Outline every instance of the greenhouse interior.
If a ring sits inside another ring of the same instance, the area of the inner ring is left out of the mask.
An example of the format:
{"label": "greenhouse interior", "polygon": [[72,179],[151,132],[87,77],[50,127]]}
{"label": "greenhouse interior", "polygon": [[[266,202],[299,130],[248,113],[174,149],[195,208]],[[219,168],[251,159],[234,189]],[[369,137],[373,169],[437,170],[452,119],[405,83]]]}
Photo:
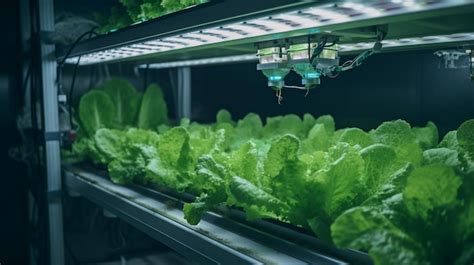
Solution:
{"label": "greenhouse interior", "polygon": [[474,265],[474,0],[273,0],[257,1],[235,0],[4,0],[0,12],[5,37],[1,42],[0,87],[2,138],[0,265],[21,264],[37,265],[248,264]]}

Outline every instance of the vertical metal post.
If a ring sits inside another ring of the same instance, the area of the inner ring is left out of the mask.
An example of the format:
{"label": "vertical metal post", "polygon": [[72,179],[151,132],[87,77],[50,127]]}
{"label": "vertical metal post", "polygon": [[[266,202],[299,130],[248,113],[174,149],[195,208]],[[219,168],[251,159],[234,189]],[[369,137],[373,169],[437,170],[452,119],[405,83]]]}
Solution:
{"label": "vertical metal post", "polygon": [[179,67],[178,70],[178,119],[185,118],[191,118],[191,67]]}
{"label": "vertical metal post", "polygon": [[[41,81],[43,100],[43,127],[45,139],[45,163],[47,178],[49,239],[50,259],[50,264],[55,265],[64,265],[64,247],[61,190],[62,186],[61,179],[60,148],[58,106],[58,90],[56,82],[56,67],[55,48],[54,44],[48,44],[41,41]],[[39,27],[42,32],[54,32],[54,9],[53,0],[38,0],[39,20]]]}

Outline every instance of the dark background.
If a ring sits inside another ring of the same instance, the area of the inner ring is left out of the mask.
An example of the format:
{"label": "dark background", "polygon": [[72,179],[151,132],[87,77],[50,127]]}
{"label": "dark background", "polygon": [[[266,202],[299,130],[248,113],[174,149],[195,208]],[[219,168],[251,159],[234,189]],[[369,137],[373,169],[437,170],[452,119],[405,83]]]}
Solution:
{"label": "dark background", "polygon": [[[263,74],[257,71],[255,63],[235,65],[225,65],[194,68],[192,74],[192,96],[193,114],[197,119],[207,122],[214,121],[215,113],[222,108],[226,108],[237,118],[241,118],[249,112],[259,113],[263,119],[268,116],[282,115],[290,113],[300,114],[309,113],[315,115],[332,114],[339,128],[354,126],[369,130],[376,127],[385,120],[404,119],[414,126],[423,126],[428,121],[433,121],[439,128],[441,135],[458,127],[463,121],[474,117],[474,81],[469,80],[469,68],[445,69],[442,60],[433,54],[436,50],[413,51],[372,55],[361,67],[342,73],[335,79],[323,77],[320,86],[309,92],[308,97],[304,97],[305,91],[290,89],[283,90],[283,105],[278,105],[274,91],[266,86],[266,79]],[[285,80],[288,85],[300,85],[300,77],[291,72]],[[468,56],[461,58],[462,64],[467,65]],[[342,57],[341,62],[351,58]],[[454,49],[459,47],[445,48]]]}
{"label": "dark background", "polygon": [[21,104],[21,90],[19,86],[20,70],[19,29],[19,18],[18,1],[5,0],[0,2],[0,27],[2,34],[2,38],[0,42],[0,135],[0,163],[1,167],[0,174],[0,263],[5,264],[27,264],[27,234],[26,173],[23,165],[9,158],[8,154],[8,150],[12,147],[20,145],[20,138],[15,128],[15,116]]}
{"label": "dark background", "polygon": [[[457,128],[465,119],[474,118],[474,82],[469,79],[469,68],[445,69],[440,66],[440,59],[432,54],[437,50],[424,50],[375,55],[359,68],[342,74],[335,79],[323,78],[320,86],[310,92],[305,99],[304,91],[288,90],[283,91],[283,105],[277,105],[274,91],[266,87],[266,80],[262,74],[256,70],[255,63],[201,67],[194,68],[192,72],[192,95],[193,119],[203,122],[212,122],[218,109],[226,108],[237,118],[241,118],[249,112],[259,113],[262,118],[270,116],[292,113],[300,114],[311,113],[316,116],[329,113],[335,117],[337,127],[357,126],[367,130],[374,128],[384,121],[401,118],[406,120],[414,126],[421,126],[430,120],[437,124],[442,134]],[[17,1],[3,0],[0,5],[0,26],[4,37],[0,42],[0,123],[1,134],[0,143],[1,174],[0,179],[0,264],[25,264],[27,260],[27,244],[28,240],[26,190],[27,184],[24,166],[8,157],[8,150],[21,144],[19,135],[15,127],[15,117],[22,104],[22,95],[20,86],[19,13]],[[57,1],[56,9],[71,12],[81,13],[92,17],[90,10],[95,8],[102,9],[112,1],[82,1]],[[146,82],[158,82],[164,87],[171,115],[174,116],[173,92],[169,79],[169,70],[149,70]],[[80,94],[91,87],[90,76],[95,71],[95,80],[99,83],[98,69],[104,66],[81,67],[78,72],[77,89],[74,102],[78,100]],[[109,64],[110,74],[125,76],[143,90],[144,75],[135,76],[132,70],[133,64]],[[291,73],[286,80],[289,85],[299,85],[299,77]],[[65,69],[64,83],[68,86],[70,80],[71,66]]]}

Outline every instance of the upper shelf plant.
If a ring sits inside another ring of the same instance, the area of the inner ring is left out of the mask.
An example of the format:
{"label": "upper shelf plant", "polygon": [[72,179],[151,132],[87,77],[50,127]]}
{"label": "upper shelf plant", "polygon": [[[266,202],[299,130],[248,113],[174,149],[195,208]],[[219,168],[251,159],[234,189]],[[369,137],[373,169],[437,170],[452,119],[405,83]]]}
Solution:
{"label": "upper shelf plant", "polygon": [[113,6],[108,13],[94,13],[94,17],[100,26],[97,31],[100,33],[106,33],[120,29],[135,23],[140,23],[167,14],[181,10],[186,8],[192,6],[207,2],[209,0],[118,0],[117,5]]}

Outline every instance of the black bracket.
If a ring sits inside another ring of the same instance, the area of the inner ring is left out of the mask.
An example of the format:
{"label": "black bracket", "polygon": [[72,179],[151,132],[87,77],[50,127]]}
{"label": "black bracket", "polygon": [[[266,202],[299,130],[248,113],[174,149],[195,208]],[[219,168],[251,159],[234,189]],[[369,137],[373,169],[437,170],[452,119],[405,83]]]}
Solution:
{"label": "black bracket", "polygon": [[57,131],[53,131],[55,132],[45,132],[44,135],[44,140],[48,142],[49,141],[60,141],[61,139],[61,132]]}
{"label": "black bracket", "polygon": [[53,31],[40,31],[39,34],[39,38],[42,43],[47,44],[56,44],[58,43],[56,33]]}
{"label": "black bracket", "polygon": [[47,191],[47,201],[50,203],[60,201],[62,198],[62,190],[53,190],[51,191]]}

